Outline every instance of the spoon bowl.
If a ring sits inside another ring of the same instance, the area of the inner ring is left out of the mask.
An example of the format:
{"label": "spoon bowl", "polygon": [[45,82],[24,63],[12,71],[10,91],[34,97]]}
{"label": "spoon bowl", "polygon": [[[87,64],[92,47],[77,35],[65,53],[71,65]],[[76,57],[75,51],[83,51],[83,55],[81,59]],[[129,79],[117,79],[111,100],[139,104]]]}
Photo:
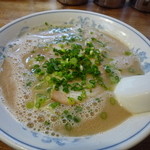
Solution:
{"label": "spoon bowl", "polygon": [[117,85],[114,91],[115,96],[117,100],[120,104],[122,106],[130,112],[133,113],[142,113],[150,111],[150,75],[138,75],[136,76],[126,77],[121,79],[121,80]]}

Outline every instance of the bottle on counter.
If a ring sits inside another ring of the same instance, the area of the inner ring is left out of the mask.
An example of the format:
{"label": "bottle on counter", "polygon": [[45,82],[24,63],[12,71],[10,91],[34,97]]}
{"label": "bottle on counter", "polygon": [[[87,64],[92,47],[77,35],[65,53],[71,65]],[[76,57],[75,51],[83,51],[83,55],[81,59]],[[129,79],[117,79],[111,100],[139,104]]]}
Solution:
{"label": "bottle on counter", "polygon": [[80,5],[84,4],[88,2],[88,0],[56,0],[59,2],[65,5]]}
{"label": "bottle on counter", "polygon": [[124,4],[126,0],[94,0],[94,4],[95,3],[100,6],[108,8],[118,8],[123,7]]}
{"label": "bottle on counter", "polygon": [[135,8],[140,11],[146,12],[150,12],[150,0],[130,0],[130,2],[131,6]]}

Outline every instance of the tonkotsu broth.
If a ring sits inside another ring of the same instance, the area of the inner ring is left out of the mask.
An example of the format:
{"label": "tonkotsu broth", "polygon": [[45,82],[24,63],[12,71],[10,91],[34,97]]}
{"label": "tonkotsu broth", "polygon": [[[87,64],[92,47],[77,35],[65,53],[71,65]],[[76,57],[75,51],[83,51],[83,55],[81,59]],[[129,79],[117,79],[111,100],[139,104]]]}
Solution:
{"label": "tonkotsu broth", "polygon": [[55,136],[78,136],[89,135],[103,132],[117,125],[132,115],[121,107],[114,98],[113,89],[122,77],[143,74],[138,58],[130,51],[128,47],[118,40],[93,28],[84,28],[68,26],[52,26],[46,23],[44,27],[35,28],[26,34],[10,43],[7,46],[6,56],[0,74],[1,98],[15,117],[21,122],[34,130]]}

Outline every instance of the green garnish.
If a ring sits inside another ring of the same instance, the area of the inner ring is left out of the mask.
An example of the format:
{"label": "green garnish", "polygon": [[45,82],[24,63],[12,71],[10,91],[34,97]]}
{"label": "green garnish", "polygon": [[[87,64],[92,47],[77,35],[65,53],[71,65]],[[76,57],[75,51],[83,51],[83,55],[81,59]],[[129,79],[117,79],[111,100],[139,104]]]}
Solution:
{"label": "green garnish", "polygon": [[116,99],[114,97],[110,97],[109,100],[110,104],[115,105],[116,103]]}
{"label": "green garnish", "polygon": [[73,120],[75,123],[79,123],[81,120],[79,117],[75,116],[74,115]]}
{"label": "green garnish", "polygon": [[[72,115],[68,110],[65,110],[62,115],[64,117],[69,121],[74,121],[72,122],[78,123],[82,120],[77,116]],[[80,109],[80,110],[79,109],[79,107],[75,109],[78,109],[79,111],[79,112],[83,110]]]}
{"label": "green garnish", "polygon": [[91,31],[90,34],[91,34],[95,33]]}
{"label": "green garnish", "polygon": [[46,96],[42,94],[37,94],[36,97],[35,107],[38,108],[39,108],[43,105],[44,105],[47,100],[48,100]]}
{"label": "green garnish", "polygon": [[40,67],[38,64],[36,64],[32,67],[31,71],[32,73],[40,75],[44,75],[45,73]]}
{"label": "green garnish", "polygon": [[79,27],[78,32],[82,32],[82,29],[80,28]]}
{"label": "green garnish", "polygon": [[63,114],[68,115],[69,113],[69,111],[68,110],[64,110]]}
{"label": "green garnish", "polygon": [[74,105],[76,102],[76,100],[74,98],[70,97],[68,97],[68,102],[70,105]]}
{"label": "green garnish", "polygon": [[67,131],[71,131],[72,129],[72,127],[70,123],[66,123],[65,126],[65,128]]}
{"label": "green garnish", "polygon": [[45,58],[46,57],[40,54],[38,54],[35,58],[36,61],[43,61]]}
{"label": "green garnish", "polygon": [[59,106],[60,106],[60,102],[54,102],[50,104],[50,106],[53,110],[54,109]]}
{"label": "green garnish", "polygon": [[70,64],[75,66],[76,64],[77,66],[78,59],[74,57],[72,58],[71,58],[69,62]]}
{"label": "green garnish", "polygon": [[66,116],[67,120],[69,120],[69,121],[73,119],[73,116],[69,114]]}
{"label": "green garnish", "polygon": [[96,101],[99,102],[102,100],[99,98],[95,98]]}
{"label": "green garnish", "polygon": [[34,101],[28,101],[26,104],[26,108],[31,109],[34,107]]}
{"label": "green garnish", "polygon": [[76,106],[75,109],[76,113],[78,113],[82,111],[84,109],[80,106]]}
{"label": "green garnish", "polygon": [[50,125],[50,121],[45,121],[44,124],[45,126],[49,126]]}
{"label": "green garnish", "polygon": [[30,81],[26,83],[26,86],[31,86],[32,84],[32,82]]}
{"label": "green garnish", "polygon": [[48,26],[49,25],[48,22],[45,22],[45,25]]}
{"label": "green garnish", "polygon": [[106,44],[99,40],[93,37],[92,39],[91,37],[92,41],[94,41],[100,44],[102,46],[100,47],[105,47],[106,45]]}
{"label": "green garnish", "polygon": [[108,119],[107,118],[107,113],[105,112],[101,112],[100,114],[100,118],[104,120]]}
{"label": "green garnish", "polygon": [[[52,33],[64,33],[61,37],[57,38],[57,36],[52,43],[46,43],[42,48],[43,51],[49,49],[53,51],[52,54],[56,54],[56,57],[52,57],[48,58],[41,54],[36,54],[38,55],[33,54],[34,61],[31,66],[31,72],[36,78],[36,84],[27,83],[27,86],[33,85],[35,91],[37,89],[37,95],[39,94],[40,96],[36,96],[35,95],[36,99],[34,103],[36,108],[40,108],[48,104],[53,110],[61,104],[58,102],[51,102],[51,95],[53,90],[62,91],[66,93],[70,93],[72,91],[76,91],[80,93],[77,97],[73,98],[74,97],[68,97],[68,104],[73,105],[80,103],[87,98],[87,91],[92,92],[92,90],[98,86],[100,86],[108,91],[108,88],[103,79],[103,69],[101,72],[101,68],[103,68],[108,76],[112,84],[117,84],[120,80],[120,78],[116,72],[118,71],[116,68],[109,64],[110,60],[107,53],[107,49],[105,49],[106,43],[93,37],[85,41],[85,45],[80,44],[83,40],[81,33],[82,31],[79,27],[78,31],[78,35],[74,33],[68,33],[72,30],[71,28],[59,27],[54,28],[50,25],[49,27]],[[47,89],[43,93],[42,91],[42,95],[40,95],[40,90],[44,91],[43,89]],[[104,60],[109,63],[107,64],[103,64]],[[48,22],[45,22],[45,25],[48,26]],[[95,44],[96,45],[102,49],[96,48]],[[54,43],[58,46],[53,46]],[[78,41],[78,43],[75,42]],[[96,100],[99,101],[101,100]]]}
{"label": "green garnish", "polygon": [[116,70],[113,66],[109,65],[105,65],[104,68],[106,72],[109,76],[110,77],[110,81],[114,84],[118,83],[120,80],[120,78],[116,72]]}
{"label": "green garnish", "polygon": [[125,50],[124,55],[128,56],[132,55],[132,52],[130,51],[126,51]]}
{"label": "green garnish", "polygon": [[34,50],[32,51],[31,52],[31,53],[35,53],[35,50]]}

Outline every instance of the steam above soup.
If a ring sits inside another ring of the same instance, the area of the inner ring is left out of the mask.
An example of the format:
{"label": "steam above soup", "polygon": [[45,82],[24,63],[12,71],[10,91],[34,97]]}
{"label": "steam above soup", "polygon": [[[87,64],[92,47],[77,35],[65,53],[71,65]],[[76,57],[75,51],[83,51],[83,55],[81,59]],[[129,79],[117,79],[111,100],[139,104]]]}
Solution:
{"label": "steam above soup", "polygon": [[17,39],[7,45],[7,53],[0,74],[0,85],[2,90],[1,97],[9,109],[18,120],[34,130],[55,136],[80,136],[94,134],[110,129],[123,121],[131,115],[118,104],[113,95],[113,89],[123,76],[129,76],[143,73],[137,58],[128,47],[118,40],[93,28],[83,28],[71,26],[53,26],[46,23],[44,27],[34,28],[29,32]]}

